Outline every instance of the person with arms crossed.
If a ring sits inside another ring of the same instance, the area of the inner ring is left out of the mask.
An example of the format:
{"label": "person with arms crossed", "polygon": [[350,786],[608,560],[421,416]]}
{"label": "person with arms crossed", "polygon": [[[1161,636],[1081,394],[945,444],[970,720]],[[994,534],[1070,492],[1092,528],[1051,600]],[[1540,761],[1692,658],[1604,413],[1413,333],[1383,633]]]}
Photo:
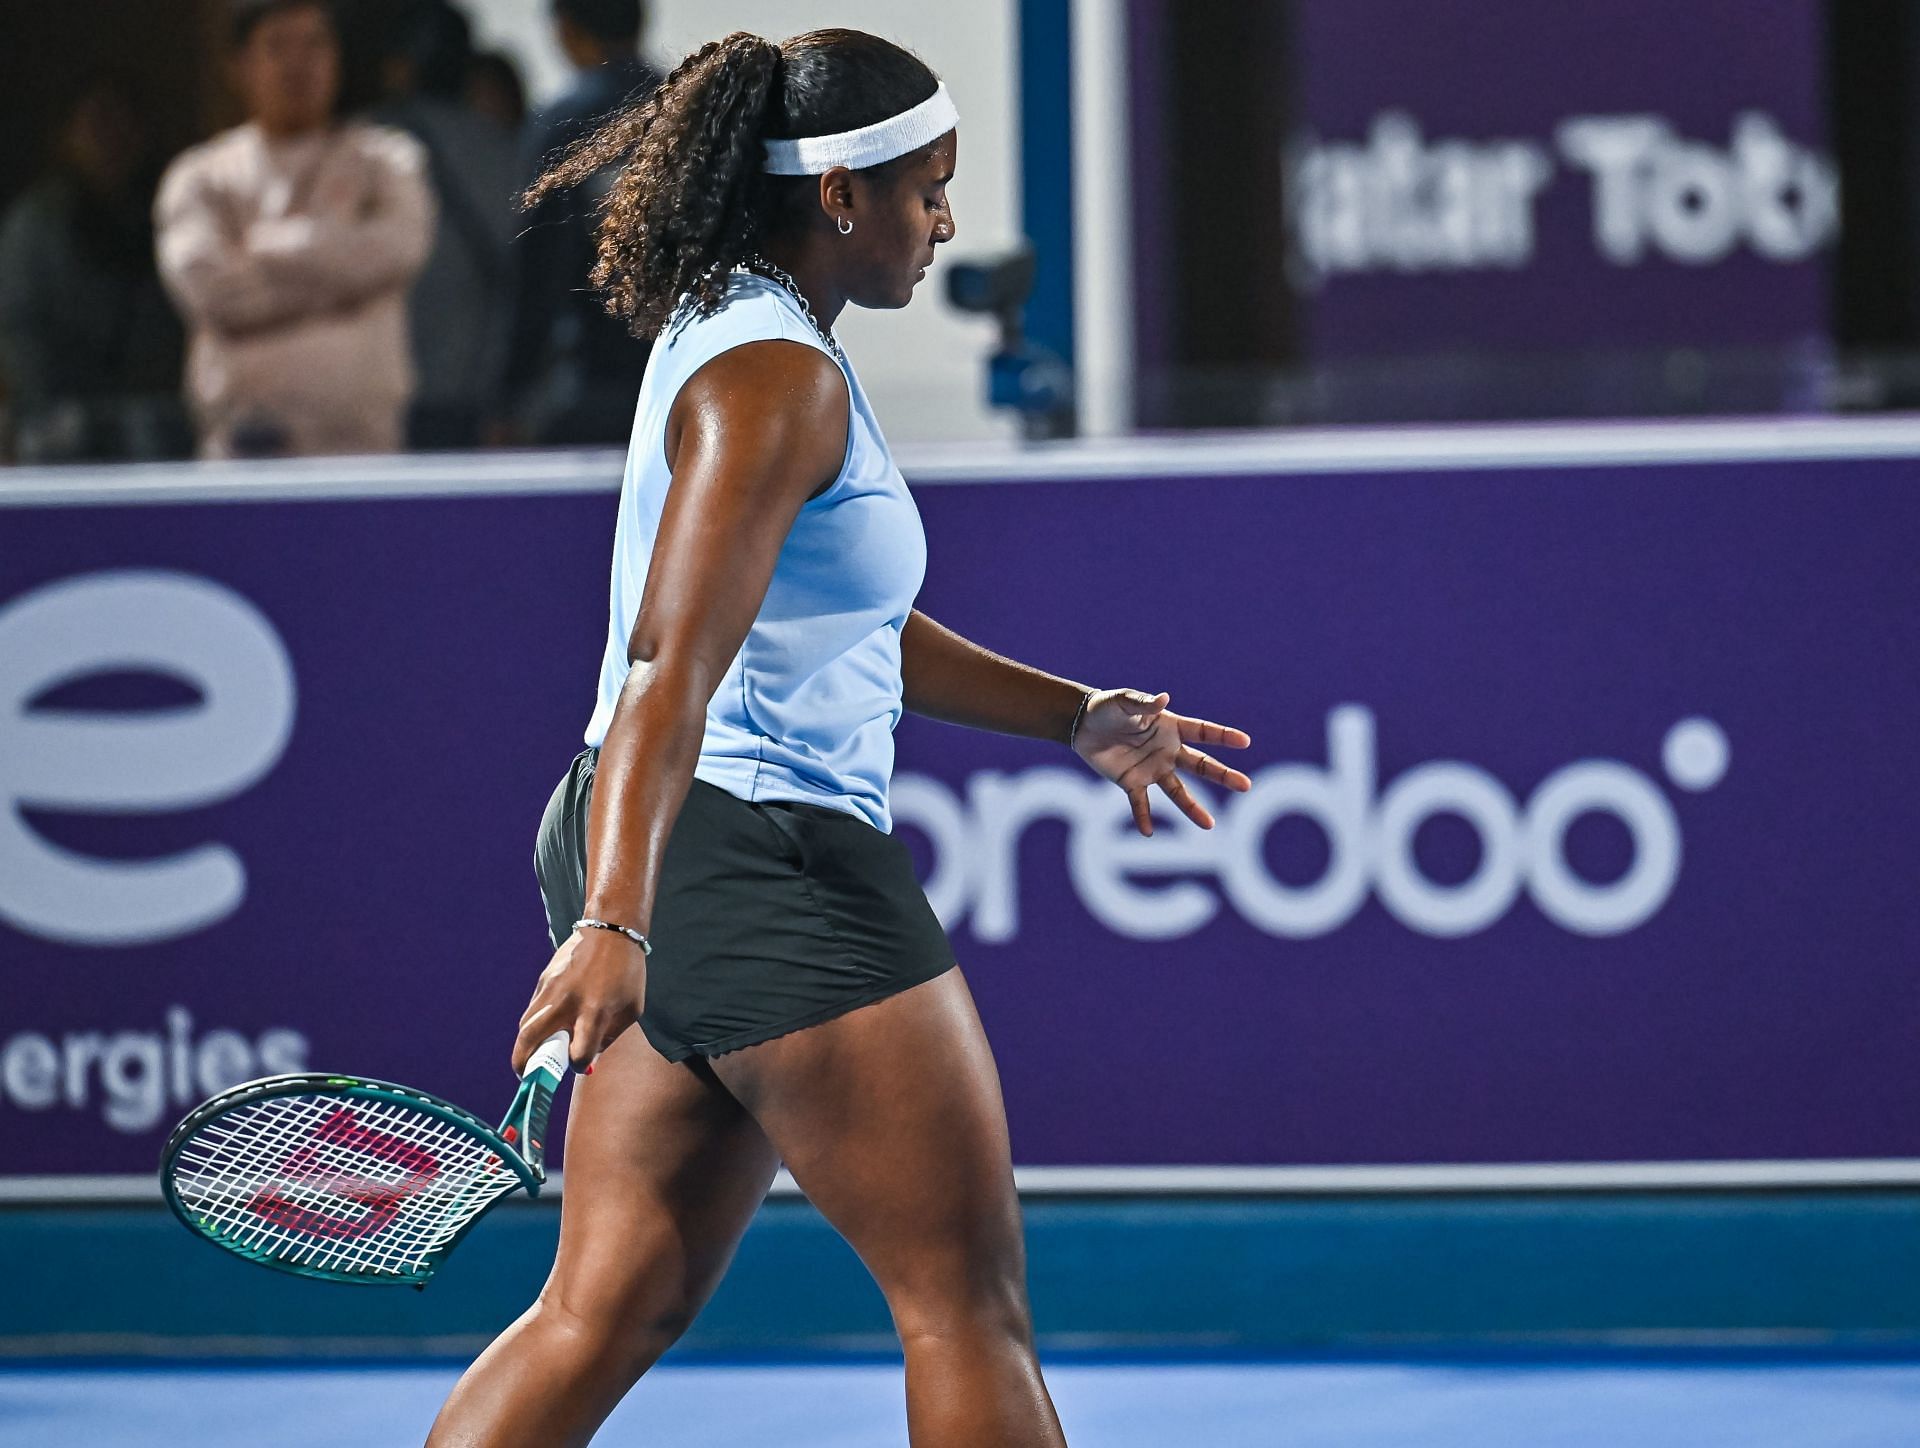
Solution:
{"label": "person with arms crossed", "polygon": [[966,984],[890,821],[891,731],[905,709],[961,725],[1063,743],[1128,794],[1137,829],[1151,835],[1150,786],[1205,828],[1214,822],[1175,771],[1243,791],[1250,781],[1198,747],[1249,743],[1243,732],[1171,712],[1167,694],[1086,687],[989,653],[913,609],[927,559],[920,517],[831,324],[844,305],[902,308],[955,224],[945,190],[957,160],[957,114],[944,86],[911,52],[856,30],[818,30],[776,44],[742,31],[695,51],[646,102],[622,113],[543,176],[534,197],[618,161],[593,278],[639,332],[659,331],[636,417],[615,530],[609,633],[587,741],[548,803],[534,854],[555,950],[521,1021],[513,1067],[562,1029],[579,1066],[566,1144],[566,1188],[557,1261],[537,1301],[474,1362],[441,1409],[430,1445],[585,1444],[624,1393],[688,1326],[715,1288],[781,1161],[879,1282],[905,1351],[908,1424],[913,1448],[1057,1448],[1065,1442],[1034,1354],[1020,1216],[997,1072]]}
{"label": "person with arms crossed", "polygon": [[186,390],[206,456],[391,452],[402,446],[404,414],[414,385],[406,308],[408,289],[432,246],[434,219],[423,148],[399,130],[334,120],[342,64],[333,9],[323,0],[235,0],[235,73],[250,120],[178,156],[163,179],[156,203],[156,244],[161,275],[190,329]]}

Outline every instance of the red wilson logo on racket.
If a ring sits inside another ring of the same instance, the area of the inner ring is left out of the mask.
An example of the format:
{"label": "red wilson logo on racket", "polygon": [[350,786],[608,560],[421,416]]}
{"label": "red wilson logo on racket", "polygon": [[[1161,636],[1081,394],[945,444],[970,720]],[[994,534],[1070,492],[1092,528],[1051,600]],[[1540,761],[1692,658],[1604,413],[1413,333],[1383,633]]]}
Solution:
{"label": "red wilson logo on racket", "polygon": [[[441,1173],[437,1157],[419,1145],[359,1124],[355,1113],[343,1105],[329,1114],[314,1131],[310,1141],[294,1150],[280,1166],[280,1186],[264,1188],[247,1203],[248,1210],[288,1230],[335,1238],[356,1238],[371,1235],[386,1226],[398,1212],[405,1198],[422,1190]],[[393,1165],[407,1173],[402,1180],[392,1181],[351,1174],[328,1162],[328,1148],[344,1148]],[[302,1205],[281,1194],[283,1189],[303,1185],[330,1196],[358,1203],[364,1210],[357,1215],[337,1214]]]}

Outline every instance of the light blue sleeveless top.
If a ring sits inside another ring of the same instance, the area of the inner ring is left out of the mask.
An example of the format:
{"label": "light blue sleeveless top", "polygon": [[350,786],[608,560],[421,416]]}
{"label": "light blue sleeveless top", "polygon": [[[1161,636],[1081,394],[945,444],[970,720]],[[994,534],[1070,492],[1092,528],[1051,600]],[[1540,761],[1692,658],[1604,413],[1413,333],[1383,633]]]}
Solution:
{"label": "light blue sleeveless top", "polygon": [[[920,516],[851,364],[843,367],[851,398],[846,456],[833,484],[802,507],[777,560],[764,603],[709,703],[695,776],[748,801],[797,800],[853,812],[890,834],[889,784],[894,756],[892,732],[903,712],[899,638],[925,574],[926,544]],[[779,283],[745,270],[732,272],[723,305],[709,317],[697,317],[685,299],[657,340],[645,371],[619,500],[611,578],[609,627],[595,710],[583,738],[590,745],[602,745],[629,668],[626,654],[671,476],[663,456],[668,413],[682,385],[702,365],[727,349],[755,340],[788,339],[831,354],[793,297]]]}

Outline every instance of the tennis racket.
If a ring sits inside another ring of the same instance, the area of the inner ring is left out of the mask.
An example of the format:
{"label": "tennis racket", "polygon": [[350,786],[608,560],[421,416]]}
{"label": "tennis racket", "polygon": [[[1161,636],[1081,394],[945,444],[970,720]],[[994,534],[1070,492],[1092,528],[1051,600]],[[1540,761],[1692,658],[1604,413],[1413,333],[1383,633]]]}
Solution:
{"label": "tennis racket", "polygon": [[462,1109],[425,1092],[378,1080],[323,1074],[277,1075],[239,1085],[199,1105],[172,1131],[159,1171],[166,1201],[185,1226],[208,1241],[264,1266],[328,1281],[423,1286],[483,1213],[521,1186],[536,1197],[545,1178],[544,1149],[552,1101],[569,1068],[568,1034],[560,1031],[543,1043],[529,1060],[508,1112],[497,1130]]}

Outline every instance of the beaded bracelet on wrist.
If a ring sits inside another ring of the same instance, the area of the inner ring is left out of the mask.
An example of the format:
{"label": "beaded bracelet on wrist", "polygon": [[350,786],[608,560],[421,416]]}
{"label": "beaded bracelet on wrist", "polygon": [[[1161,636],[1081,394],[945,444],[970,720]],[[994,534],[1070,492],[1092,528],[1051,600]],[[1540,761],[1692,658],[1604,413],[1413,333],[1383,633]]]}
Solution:
{"label": "beaded bracelet on wrist", "polygon": [[589,917],[583,917],[573,922],[576,930],[584,927],[604,929],[622,934],[641,947],[644,953],[650,956],[652,949],[650,941],[645,934],[626,926]]}

